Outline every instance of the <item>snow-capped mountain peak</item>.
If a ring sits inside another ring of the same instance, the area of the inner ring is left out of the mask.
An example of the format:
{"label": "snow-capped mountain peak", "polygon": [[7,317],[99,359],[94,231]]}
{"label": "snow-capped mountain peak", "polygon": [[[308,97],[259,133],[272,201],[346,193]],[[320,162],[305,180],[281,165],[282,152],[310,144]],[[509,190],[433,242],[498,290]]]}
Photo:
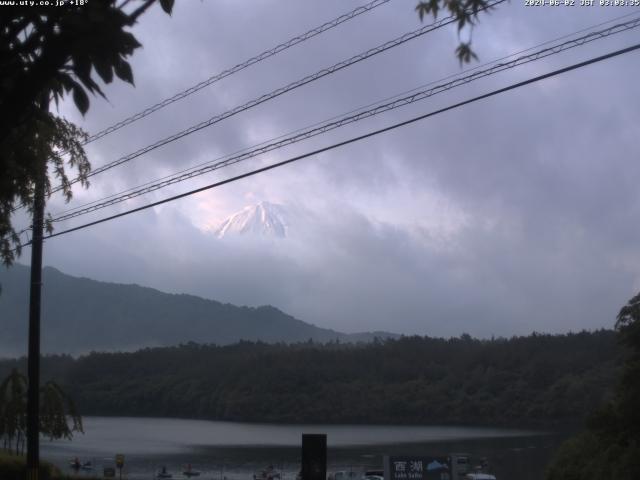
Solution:
{"label": "snow-capped mountain peak", "polygon": [[287,215],[286,211],[282,205],[272,203],[264,201],[254,205],[248,206],[224,220],[213,233],[219,238],[223,238],[230,235],[242,235],[249,234],[284,238],[287,236],[288,224],[286,220]]}

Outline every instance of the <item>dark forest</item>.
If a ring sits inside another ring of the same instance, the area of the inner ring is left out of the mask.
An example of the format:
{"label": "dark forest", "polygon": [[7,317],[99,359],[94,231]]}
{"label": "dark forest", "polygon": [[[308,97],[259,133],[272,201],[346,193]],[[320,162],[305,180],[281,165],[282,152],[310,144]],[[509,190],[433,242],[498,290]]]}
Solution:
{"label": "dark forest", "polygon": [[[453,424],[545,427],[582,424],[589,414],[609,399],[620,370],[621,350],[613,331],[601,330],[561,335],[535,334],[507,339],[478,340],[466,335],[456,338],[407,337],[364,344],[325,343],[275,344],[244,342],[227,346],[188,344],[172,347],[150,348],[131,353],[93,353],[75,359],[69,356],[48,356],[43,358],[44,377],[54,379],[72,396],[82,415],[153,416],[267,422]],[[4,376],[14,367],[25,368],[25,359],[0,361],[0,376]]]}

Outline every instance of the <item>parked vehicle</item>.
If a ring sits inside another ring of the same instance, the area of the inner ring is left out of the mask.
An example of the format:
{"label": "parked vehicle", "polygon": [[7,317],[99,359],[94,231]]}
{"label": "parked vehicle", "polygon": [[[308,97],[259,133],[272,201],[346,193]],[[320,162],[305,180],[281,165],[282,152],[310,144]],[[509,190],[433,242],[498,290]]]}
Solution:
{"label": "parked vehicle", "polygon": [[328,474],[328,480],[357,480],[359,476],[359,474],[353,471],[336,471],[338,472],[333,472]]}
{"label": "parked vehicle", "polygon": [[362,480],[384,480],[384,470],[369,470],[365,471],[362,477]]}
{"label": "parked vehicle", "polygon": [[469,473],[464,476],[464,480],[496,480],[496,478],[494,475],[480,472],[475,472],[477,473]]}

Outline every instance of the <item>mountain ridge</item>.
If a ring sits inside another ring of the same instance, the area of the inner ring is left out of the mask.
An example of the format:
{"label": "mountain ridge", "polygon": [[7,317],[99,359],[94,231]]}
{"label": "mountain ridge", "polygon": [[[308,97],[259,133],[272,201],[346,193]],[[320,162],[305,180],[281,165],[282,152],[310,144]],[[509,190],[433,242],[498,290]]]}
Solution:
{"label": "mountain ridge", "polygon": [[[194,341],[224,345],[235,343],[241,340],[293,343],[310,340],[324,342],[337,340],[347,342],[370,341],[376,337],[385,338],[398,336],[385,332],[368,332],[349,334],[317,326],[298,319],[270,305],[254,307],[232,305],[186,293],[169,293],[141,285],[106,282],[68,275],[53,267],[44,267],[43,272],[42,325],[42,352],[78,354],[96,350],[116,351],[129,351],[144,347],[167,346]],[[26,350],[29,268],[16,263],[11,269],[0,269],[0,284],[3,288],[0,294],[0,357],[21,354]]]}

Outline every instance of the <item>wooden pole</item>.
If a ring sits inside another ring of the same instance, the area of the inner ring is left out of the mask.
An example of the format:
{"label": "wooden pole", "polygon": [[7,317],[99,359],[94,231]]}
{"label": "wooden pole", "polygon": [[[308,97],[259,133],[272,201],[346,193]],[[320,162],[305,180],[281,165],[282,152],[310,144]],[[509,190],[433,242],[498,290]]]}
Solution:
{"label": "wooden pole", "polygon": [[46,159],[43,159],[35,184],[33,215],[31,254],[31,274],[29,318],[28,359],[27,425],[27,480],[38,480],[39,462],[39,397],[40,375],[40,322],[41,300],[42,272],[43,231],[45,198]]}

